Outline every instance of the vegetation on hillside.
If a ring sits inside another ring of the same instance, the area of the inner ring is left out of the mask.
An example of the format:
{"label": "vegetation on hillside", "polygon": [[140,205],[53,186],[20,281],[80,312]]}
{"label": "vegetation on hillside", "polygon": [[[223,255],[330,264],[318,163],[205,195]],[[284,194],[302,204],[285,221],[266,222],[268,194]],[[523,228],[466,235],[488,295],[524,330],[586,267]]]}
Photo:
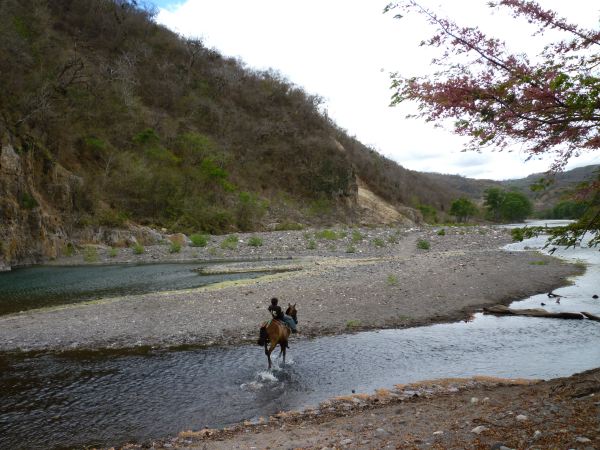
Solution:
{"label": "vegetation on hillside", "polygon": [[[218,232],[256,229],[268,221],[285,222],[352,221],[355,215],[356,176],[360,178],[376,193],[392,204],[429,205],[437,211],[448,207],[451,197],[435,183],[401,167],[349,136],[320,111],[321,98],[309,94],[274,71],[256,71],[203,45],[201,40],[184,38],[153,22],[154,10],[128,0],[4,0],[0,5],[0,141],[12,144],[19,154],[31,156],[34,163],[28,176],[44,207],[58,207],[52,194],[53,173],[62,166],[75,176],[68,190],[71,206],[62,215],[76,226],[96,225],[123,226],[128,220],[188,232]],[[38,207],[31,194],[23,193],[22,209]]]}

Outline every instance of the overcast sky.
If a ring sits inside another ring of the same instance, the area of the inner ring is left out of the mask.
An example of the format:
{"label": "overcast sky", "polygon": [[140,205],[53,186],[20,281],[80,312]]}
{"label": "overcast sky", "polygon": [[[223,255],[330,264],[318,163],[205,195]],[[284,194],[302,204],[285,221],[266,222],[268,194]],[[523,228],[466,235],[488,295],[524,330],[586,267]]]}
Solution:
{"label": "overcast sky", "polygon": [[[392,92],[389,88],[389,74],[396,71],[406,76],[425,74],[433,70],[429,63],[434,53],[419,46],[419,42],[433,32],[416,14],[399,20],[382,12],[388,0],[218,0],[153,0],[160,10],[156,21],[185,36],[202,38],[208,47],[214,47],[226,56],[240,57],[249,67],[260,69],[273,68],[310,93],[322,96],[329,116],[339,125],[364,143],[409,169],[464,175],[468,177],[498,179],[517,178],[549,169],[550,159],[525,161],[526,156],[517,147],[511,152],[461,152],[465,140],[453,134],[451,128],[441,129],[418,119],[405,119],[406,114],[414,109],[415,105],[388,106]],[[525,21],[512,19],[505,11],[491,11],[486,5],[488,0],[423,0],[422,3],[464,25],[478,25],[487,32],[508,41],[515,50],[533,52],[531,29]],[[555,9],[573,21],[591,28],[599,27],[600,9],[596,0],[540,0],[542,6]],[[572,160],[567,168],[600,163],[600,152],[593,152]]]}

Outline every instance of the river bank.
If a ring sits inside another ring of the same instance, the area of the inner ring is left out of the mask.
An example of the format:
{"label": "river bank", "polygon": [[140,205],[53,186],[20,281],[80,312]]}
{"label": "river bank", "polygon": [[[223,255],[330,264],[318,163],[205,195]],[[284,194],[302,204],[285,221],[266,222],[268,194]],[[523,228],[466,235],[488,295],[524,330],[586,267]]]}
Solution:
{"label": "river bank", "polygon": [[[252,257],[253,261],[238,262],[217,267],[211,266],[211,270],[232,271],[280,269],[295,269],[254,279],[234,281],[193,289],[126,296],[23,312],[0,317],[0,351],[11,351],[122,348],[141,346],[166,347],[185,345],[222,345],[251,342],[256,339],[258,325],[269,316],[266,310],[270,297],[277,296],[283,304],[298,303],[300,336],[309,337],[383,328],[398,328],[468,319],[473,312],[486,305],[504,303],[536,293],[547,292],[567,282],[565,278],[581,272],[584,268],[533,252],[509,252],[500,249],[510,240],[509,231],[487,227],[445,228],[445,235],[439,235],[437,229],[403,230],[389,228],[360,230],[360,240],[351,231],[332,239],[301,231],[256,234],[264,245],[254,247],[240,243],[234,248],[223,248],[218,242],[219,252],[187,246],[171,258],[188,259],[193,252],[203,251],[214,260],[237,260]],[[169,251],[161,248],[147,248],[141,259]],[[418,241],[428,241],[429,250],[417,248]],[[114,260],[99,253],[99,263]],[[210,258],[198,258],[199,267]],[[244,242],[248,236],[237,236]]]}
{"label": "river bank", "polygon": [[[325,401],[316,408],[300,412],[281,413],[260,420],[256,423],[247,422],[221,430],[209,429],[181,432],[178,437],[151,443],[153,449],[274,449],[283,448],[324,450],[397,448],[408,449],[492,449],[496,450],[565,448],[594,449],[600,444],[600,369],[595,369],[568,377],[543,381],[478,377],[467,379],[447,379],[397,386],[391,390],[379,389],[372,395],[357,394]],[[139,449],[140,445],[130,444],[122,448]]]}

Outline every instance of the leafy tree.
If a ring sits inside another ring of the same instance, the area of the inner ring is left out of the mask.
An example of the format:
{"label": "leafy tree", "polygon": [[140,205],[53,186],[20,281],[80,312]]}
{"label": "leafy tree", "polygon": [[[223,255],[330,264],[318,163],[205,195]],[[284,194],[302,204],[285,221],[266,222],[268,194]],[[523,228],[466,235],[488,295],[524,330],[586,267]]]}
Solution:
{"label": "leafy tree", "polygon": [[461,197],[452,202],[450,212],[451,215],[455,216],[458,222],[466,222],[469,218],[477,213],[477,208],[474,203],[465,197]]}
{"label": "leafy tree", "polygon": [[553,219],[578,219],[585,213],[588,208],[587,204],[583,202],[578,202],[570,200],[565,200],[556,204],[551,210],[546,212],[543,216],[544,218]]}
{"label": "leafy tree", "polygon": [[505,197],[505,191],[499,188],[490,187],[484,191],[484,205],[486,208],[488,215],[491,219],[496,221],[500,220],[501,211],[501,207]]}
{"label": "leafy tree", "polygon": [[502,202],[500,206],[500,211],[502,219],[509,221],[521,221],[531,215],[533,211],[532,205],[529,199],[523,194],[519,192],[514,191],[504,193]]}
{"label": "leafy tree", "polygon": [[[451,20],[440,17],[413,0],[390,3],[385,9],[402,11],[394,17],[401,18],[404,13],[417,12],[436,29],[435,35],[421,44],[443,50],[441,56],[432,61],[440,70],[427,77],[407,77],[396,73],[392,75],[393,105],[408,100],[416,101],[420,108],[417,117],[436,122],[454,119],[457,133],[471,138],[469,148],[479,148],[492,145],[501,150],[518,143],[531,157],[541,154],[552,154],[556,157],[551,170],[561,170],[572,156],[584,151],[597,151],[600,147],[600,51],[600,31],[583,28],[562,18],[555,11],[543,9],[537,2],[528,0],[502,0],[488,3],[492,7],[507,7],[515,18],[522,17],[538,27],[536,36],[551,31],[563,37],[545,46],[539,55],[532,57],[522,53],[511,53],[501,40],[488,36],[476,27],[461,27]],[[597,232],[594,243],[600,242],[600,178],[590,184],[579,194],[589,200],[590,207],[577,225],[559,231],[556,238],[565,237],[560,243],[574,246],[588,230]]]}

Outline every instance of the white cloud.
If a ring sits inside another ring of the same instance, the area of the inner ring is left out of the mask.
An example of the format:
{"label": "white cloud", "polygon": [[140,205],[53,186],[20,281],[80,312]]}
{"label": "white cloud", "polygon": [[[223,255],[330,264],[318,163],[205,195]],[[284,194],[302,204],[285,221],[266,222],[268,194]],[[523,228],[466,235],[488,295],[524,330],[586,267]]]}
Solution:
{"label": "white cloud", "polygon": [[[388,0],[306,0],[299,2],[288,0],[187,0],[160,10],[157,21],[187,36],[202,37],[208,46],[214,47],[227,56],[239,57],[250,66],[258,69],[275,68],[296,84],[303,86],[308,92],[324,96],[328,113],[338,124],[363,142],[406,167],[415,170],[455,173],[478,178],[514,178],[546,170],[550,164],[550,159],[525,162],[525,157],[517,149],[513,152],[473,154],[468,158],[461,151],[465,139],[425,122],[403,118],[415,106],[407,105],[390,109],[389,72],[398,71],[406,75],[424,73],[430,70],[431,52],[417,45],[432,32],[418,17],[407,17],[398,21],[381,13]],[[529,41],[530,29],[497,12],[491,15],[486,0],[424,0],[427,4],[464,24],[475,24],[515,45]],[[566,4],[560,0],[541,0],[542,5],[553,8],[570,18],[591,27],[597,26],[598,8],[588,0],[571,0]],[[600,162],[597,152],[575,160],[568,167]]]}

